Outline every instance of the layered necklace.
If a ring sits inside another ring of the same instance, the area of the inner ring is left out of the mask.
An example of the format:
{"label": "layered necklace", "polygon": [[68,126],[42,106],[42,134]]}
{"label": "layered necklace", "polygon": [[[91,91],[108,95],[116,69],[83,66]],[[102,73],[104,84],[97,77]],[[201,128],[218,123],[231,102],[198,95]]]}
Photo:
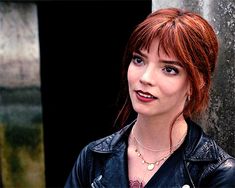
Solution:
{"label": "layered necklace", "polygon": [[166,160],[172,153],[173,152],[169,152],[169,154],[165,156],[158,160],[156,160],[156,161],[151,163],[146,161],[143,157],[141,153],[137,150],[137,147],[135,150],[136,154],[137,152],[138,157],[140,157],[142,161],[143,164],[147,164],[147,170],[152,171],[155,167],[155,165],[157,165],[162,161]]}
{"label": "layered necklace", "polygon": [[[152,171],[155,167],[155,166],[160,164],[161,161],[164,161],[181,145],[185,138],[186,134],[186,133],[184,134],[177,144],[173,146],[168,148],[156,149],[156,150],[149,148],[145,146],[138,140],[134,134],[133,129],[132,130],[132,134],[134,138],[135,147],[135,152],[140,159],[141,159],[142,163],[147,165],[147,170]],[[169,151],[166,155],[159,159],[154,161],[155,162],[149,162],[145,160],[143,156],[138,149],[138,145],[147,150],[148,150],[152,152],[158,152]]]}

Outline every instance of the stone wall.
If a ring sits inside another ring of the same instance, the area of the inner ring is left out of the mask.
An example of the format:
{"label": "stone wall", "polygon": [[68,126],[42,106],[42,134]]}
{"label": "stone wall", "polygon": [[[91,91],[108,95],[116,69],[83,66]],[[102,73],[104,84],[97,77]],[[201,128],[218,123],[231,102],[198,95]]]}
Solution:
{"label": "stone wall", "polygon": [[202,125],[206,132],[216,139],[219,144],[223,148],[229,153],[235,157],[235,86],[235,0],[185,0],[180,1],[174,0],[152,0],[152,10],[167,7],[176,7],[188,9],[199,13],[212,24],[215,30],[219,40],[220,48],[219,56],[218,65],[216,72],[213,78],[213,84],[209,106],[208,110],[205,113],[201,118],[196,120]]}
{"label": "stone wall", "polygon": [[0,173],[1,187],[45,187],[44,160],[42,114],[41,104],[40,81],[39,45],[37,11],[37,6],[32,3],[14,3],[0,2]]}

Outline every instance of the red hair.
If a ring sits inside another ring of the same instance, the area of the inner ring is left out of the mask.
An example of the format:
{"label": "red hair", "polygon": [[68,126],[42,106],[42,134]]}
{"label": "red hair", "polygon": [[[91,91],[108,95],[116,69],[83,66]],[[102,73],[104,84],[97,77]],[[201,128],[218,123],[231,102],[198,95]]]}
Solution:
{"label": "red hair", "polygon": [[186,117],[190,117],[195,114],[195,115],[203,111],[207,106],[209,98],[209,93],[211,85],[211,74],[214,72],[217,60],[218,52],[218,43],[216,35],[211,25],[206,20],[196,13],[175,8],[167,8],[158,10],[148,15],[146,19],[137,26],[129,38],[123,60],[123,74],[124,88],[123,92],[121,95],[123,101],[124,99],[124,104],[119,113],[118,118],[121,122],[122,126],[133,111],[128,93],[127,78],[127,70],[132,58],[132,53],[141,49],[149,50],[151,44],[154,38],[159,38],[159,47],[163,49],[167,55],[171,53],[180,61],[182,67],[186,70],[191,86],[191,92],[190,101],[188,101],[183,111],[183,115]]}

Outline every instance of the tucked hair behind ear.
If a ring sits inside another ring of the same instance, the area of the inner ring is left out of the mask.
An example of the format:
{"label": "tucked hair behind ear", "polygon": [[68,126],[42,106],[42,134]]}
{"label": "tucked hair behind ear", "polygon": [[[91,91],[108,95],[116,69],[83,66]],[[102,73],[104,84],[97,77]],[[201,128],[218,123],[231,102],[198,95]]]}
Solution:
{"label": "tucked hair behind ear", "polygon": [[190,101],[188,101],[183,112],[185,117],[190,117],[194,114],[197,114],[201,112],[207,107],[209,98],[209,93],[211,85],[211,77],[216,65],[218,53],[218,43],[216,35],[211,25],[206,20],[196,13],[175,8],[167,8],[158,10],[148,15],[146,19],[137,26],[129,38],[123,60],[123,83],[122,88],[124,88],[123,93],[121,94],[124,104],[119,113],[118,117],[123,125],[133,111],[128,93],[127,78],[127,70],[132,57],[132,52],[142,49],[150,50],[149,49],[153,39],[158,38],[159,42],[159,48],[162,48],[166,54],[172,53],[180,62],[182,67],[186,70],[191,86],[191,92]]}

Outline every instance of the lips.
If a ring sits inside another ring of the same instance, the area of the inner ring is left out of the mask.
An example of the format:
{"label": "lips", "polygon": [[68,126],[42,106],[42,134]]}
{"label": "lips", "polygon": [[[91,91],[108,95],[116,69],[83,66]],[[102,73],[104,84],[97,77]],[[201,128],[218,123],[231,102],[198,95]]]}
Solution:
{"label": "lips", "polygon": [[136,91],[137,97],[138,99],[145,102],[149,102],[155,99],[157,99],[157,97],[156,97],[151,94],[147,92],[144,92],[140,90],[138,90]]}

